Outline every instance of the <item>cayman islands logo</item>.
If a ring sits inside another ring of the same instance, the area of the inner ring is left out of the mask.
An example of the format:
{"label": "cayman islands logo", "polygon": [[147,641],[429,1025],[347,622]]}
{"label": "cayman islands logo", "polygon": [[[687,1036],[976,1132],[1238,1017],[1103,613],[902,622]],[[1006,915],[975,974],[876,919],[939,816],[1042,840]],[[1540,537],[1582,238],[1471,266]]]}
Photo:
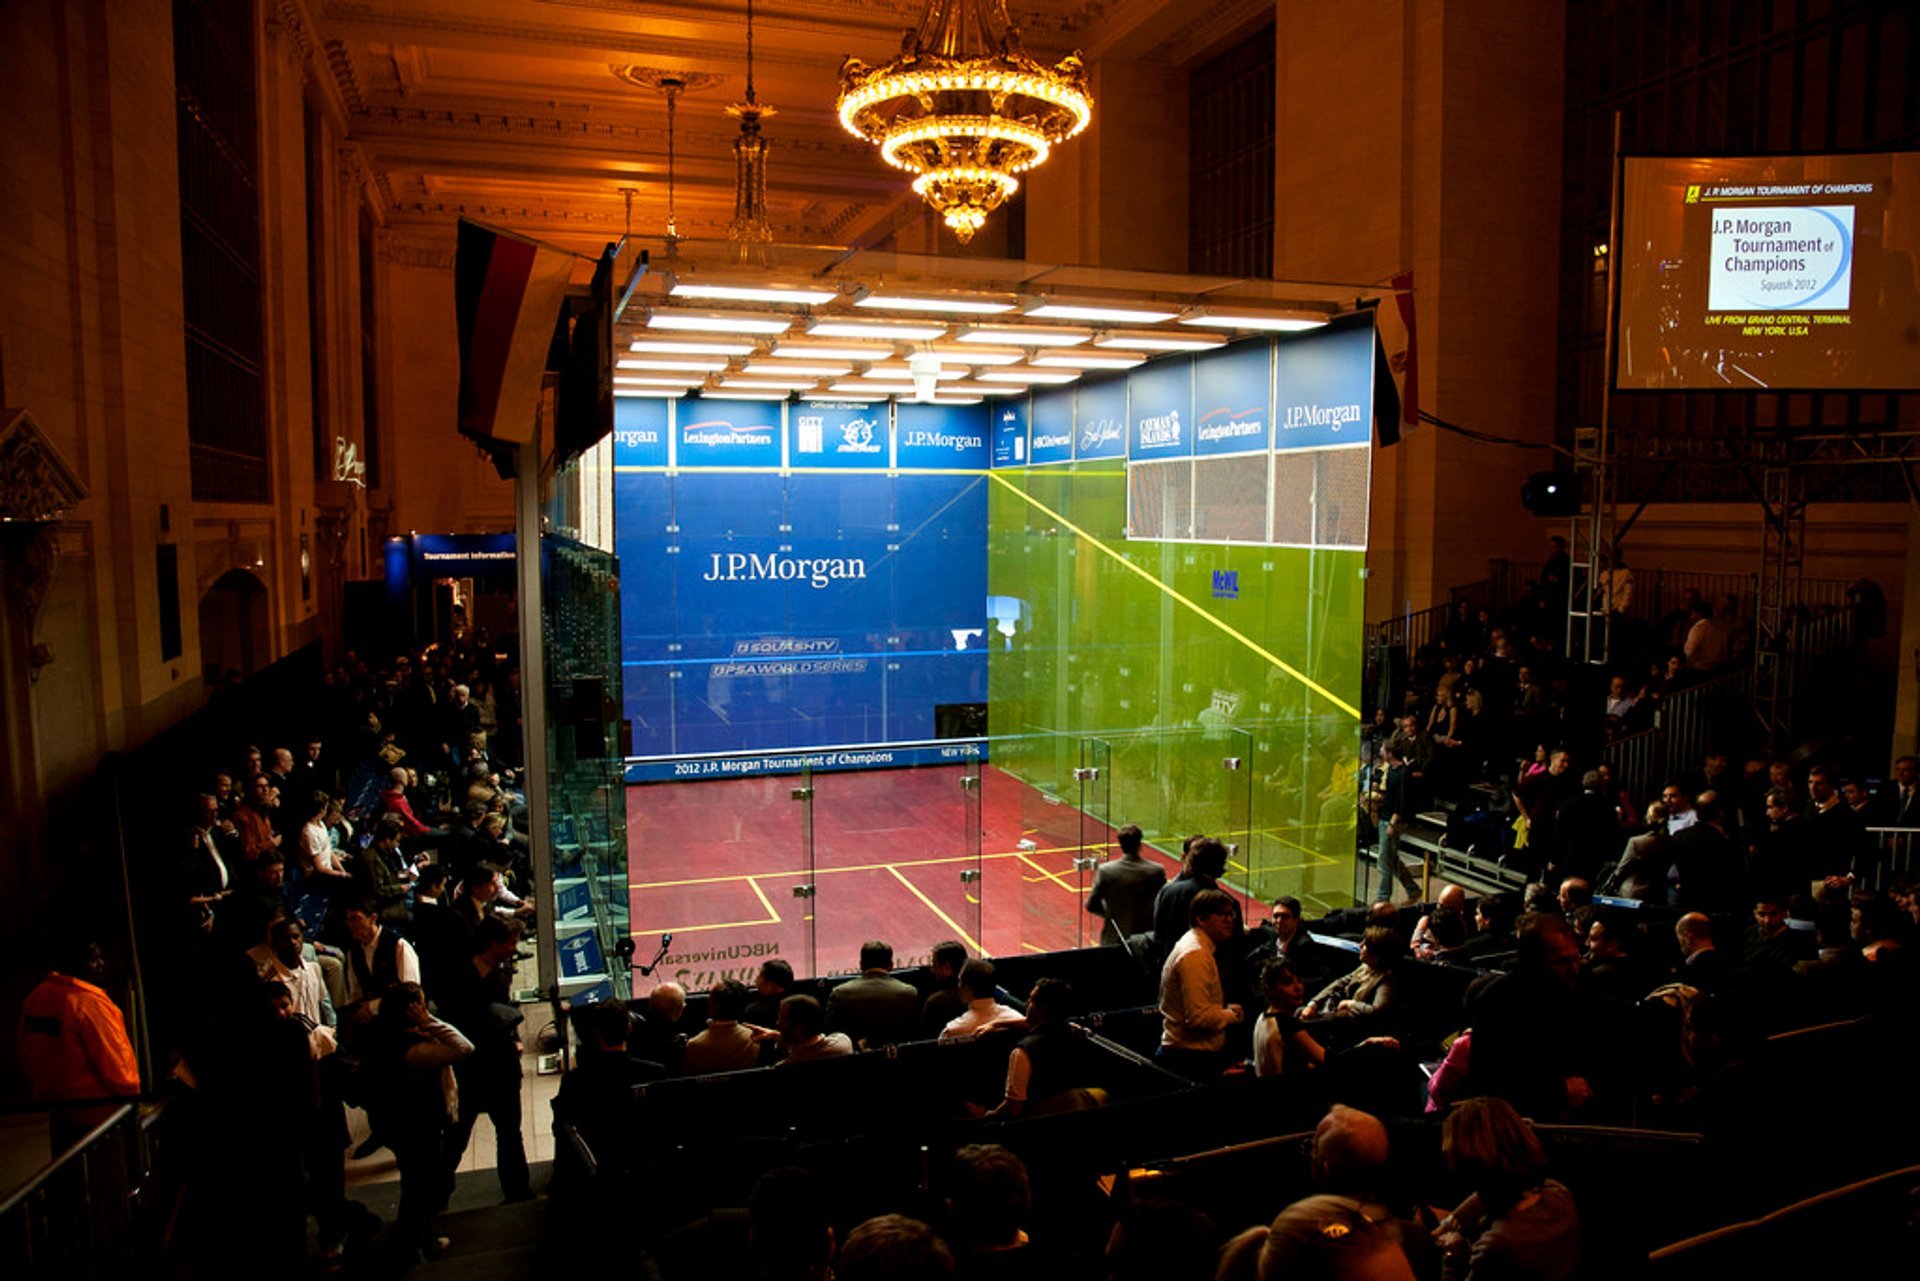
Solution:
{"label": "cayman islands logo", "polygon": [[842,441],[837,452],[848,453],[877,453],[881,448],[874,440],[875,423],[871,420],[863,419],[853,419],[840,426]]}

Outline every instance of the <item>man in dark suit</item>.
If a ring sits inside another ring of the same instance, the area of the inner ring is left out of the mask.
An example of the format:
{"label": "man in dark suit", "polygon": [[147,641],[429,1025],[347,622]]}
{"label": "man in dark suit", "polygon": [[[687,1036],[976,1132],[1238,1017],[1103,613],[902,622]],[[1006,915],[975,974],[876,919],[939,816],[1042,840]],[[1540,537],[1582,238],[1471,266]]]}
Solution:
{"label": "man in dark suit", "polygon": [[834,987],[829,997],[826,1014],[829,1029],[846,1033],[858,1045],[874,1047],[912,1039],[919,1019],[921,1002],[917,989],[892,977],[893,951],[889,944],[876,940],[863,943],[860,956],[861,976]]}
{"label": "man in dark suit", "polygon": [[1166,879],[1165,869],[1159,864],[1142,857],[1143,833],[1137,825],[1128,824],[1117,832],[1121,857],[1101,863],[1096,870],[1085,910],[1105,919],[1100,941],[1104,945],[1119,944],[1123,939],[1152,930],[1154,902]]}
{"label": "man in dark suit", "polygon": [[1920,827],[1920,759],[1912,755],[1904,755],[1893,761],[1891,777],[1881,792],[1873,825],[1892,827]]}
{"label": "man in dark suit", "polygon": [[1620,855],[1623,843],[1612,800],[1603,793],[1603,778],[1598,770],[1588,770],[1582,777],[1580,791],[1559,805],[1553,828],[1553,842],[1547,880],[1552,881],[1576,876],[1593,884],[1601,871],[1612,866]]}
{"label": "man in dark suit", "polygon": [[1868,839],[1861,816],[1848,805],[1840,791],[1838,776],[1828,765],[1816,765],[1808,773],[1807,847],[1808,861],[1803,865],[1807,880],[1824,879],[1832,883],[1850,874],[1864,870],[1867,862]]}
{"label": "man in dark suit", "polygon": [[1699,820],[1672,837],[1671,849],[1674,868],[1678,875],[1677,906],[1685,911],[1738,913],[1745,907],[1744,862],[1742,849],[1727,835],[1719,794],[1707,791],[1696,798],[1694,807]]}
{"label": "man in dark suit", "polygon": [[[1291,896],[1280,896],[1272,902],[1270,919],[1248,933],[1252,944],[1244,966],[1245,972],[1255,976],[1261,974],[1267,961],[1278,959],[1287,961],[1307,989],[1316,991],[1351,966],[1340,962],[1346,955],[1315,939],[1301,921],[1301,901]],[[1266,1001],[1263,992],[1258,1000]]]}
{"label": "man in dark suit", "polygon": [[1375,901],[1388,902],[1393,898],[1396,879],[1405,887],[1411,900],[1418,902],[1420,897],[1418,880],[1401,863],[1399,852],[1400,841],[1412,815],[1408,787],[1408,767],[1392,744],[1383,746],[1381,756],[1385,767],[1379,815],[1378,882],[1375,888]]}

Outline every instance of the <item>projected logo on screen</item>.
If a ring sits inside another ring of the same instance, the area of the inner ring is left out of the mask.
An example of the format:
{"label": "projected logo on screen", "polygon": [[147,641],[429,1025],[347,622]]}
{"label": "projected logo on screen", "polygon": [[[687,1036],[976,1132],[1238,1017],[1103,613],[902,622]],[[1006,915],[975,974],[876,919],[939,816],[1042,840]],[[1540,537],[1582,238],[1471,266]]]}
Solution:
{"label": "projected logo on screen", "polygon": [[1788,310],[1844,311],[1849,308],[1855,208],[1848,206],[1716,208],[1712,216],[1712,251],[1708,307],[1709,311]]}

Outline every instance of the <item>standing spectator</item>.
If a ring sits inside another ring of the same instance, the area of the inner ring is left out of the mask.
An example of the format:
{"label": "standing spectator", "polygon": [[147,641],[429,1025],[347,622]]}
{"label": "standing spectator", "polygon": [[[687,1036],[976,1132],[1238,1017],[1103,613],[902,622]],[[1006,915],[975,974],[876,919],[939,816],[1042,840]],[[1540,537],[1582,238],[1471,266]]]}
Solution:
{"label": "standing spectator", "polygon": [[1602,881],[1602,893],[1640,901],[1665,904],[1669,870],[1672,865],[1671,838],[1668,833],[1668,811],[1662,802],[1653,802],[1646,811],[1647,831],[1630,839],[1617,863]]}
{"label": "standing spectator", "polygon": [[266,849],[279,847],[282,838],[274,829],[273,814],[275,806],[273,785],[268,775],[257,773],[248,780],[243,801],[236,812],[234,821],[240,835],[242,858],[249,861],[258,857]]}
{"label": "standing spectator", "polygon": [[1142,857],[1143,834],[1139,825],[1129,824],[1119,829],[1116,840],[1121,852],[1120,858],[1102,862],[1096,870],[1092,886],[1086,902],[1086,911],[1105,918],[1100,940],[1103,945],[1111,945],[1153,929],[1153,910],[1158,893],[1167,880],[1162,865]]}
{"label": "standing spectator", "polygon": [[438,1257],[451,1243],[433,1229],[451,1191],[443,1140],[454,1119],[453,1066],[473,1055],[474,1047],[455,1027],[432,1016],[418,984],[398,982],[378,996],[379,1013],[372,1026],[362,1058],[367,1110],[374,1129],[394,1151],[401,1182],[396,1231],[404,1248],[420,1257]]}
{"label": "standing spectator", "polygon": [[48,975],[27,996],[22,1009],[18,1040],[22,1062],[35,1102],[50,1105],[49,1124],[53,1152],[57,1156],[111,1114],[111,1104],[63,1108],[65,1101],[137,1095],[140,1089],[139,1069],[122,1014],[100,985],[106,971],[99,946],[89,935],[73,934],[62,941]]}
{"label": "standing spectator", "polygon": [[1245,1020],[1241,1004],[1227,1004],[1215,953],[1233,936],[1238,914],[1231,896],[1210,888],[1194,895],[1189,909],[1190,929],[1175,945],[1163,967],[1160,988],[1160,1008],[1163,1018],[1162,1039],[1155,1058],[1173,1070],[1195,1081],[1205,1081],[1222,1071],[1226,1029]]}
{"label": "standing spectator", "polygon": [[1882,792],[1875,826],[1906,827],[1920,826],[1920,757],[1902,755],[1893,761],[1890,780]]}
{"label": "standing spectator", "polygon": [[512,1000],[512,978],[520,931],[516,922],[490,917],[477,927],[469,965],[449,991],[436,997],[445,1018],[473,1045],[473,1053],[457,1064],[458,1094],[456,1120],[446,1139],[444,1158],[446,1183],[450,1186],[479,1115],[486,1114],[494,1130],[497,1172],[504,1201],[517,1202],[533,1198],[522,1130],[521,1013]]}
{"label": "standing spectator", "polygon": [[1381,787],[1378,829],[1376,902],[1391,902],[1396,881],[1405,888],[1411,901],[1419,901],[1419,881],[1401,863],[1399,852],[1400,843],[1411,817],[1407,765],[1390,743],[1382,752],[1385,769]]}
{"label": "standing spectator", "polygon": [[1579,972],[1580,948],[1571,928],[1558,914],[1538,913],[1524,916],[1519,925],[1517,966],[1479,989],[1468,1002],[1468,1020],[1473,1030],[1472,1075],[1477,1088],[1504,1098],[1530,1116],[1545,1120],[1581,1110],[1591,1097],[1586,1048],[1587,1024],[1572,988]]}

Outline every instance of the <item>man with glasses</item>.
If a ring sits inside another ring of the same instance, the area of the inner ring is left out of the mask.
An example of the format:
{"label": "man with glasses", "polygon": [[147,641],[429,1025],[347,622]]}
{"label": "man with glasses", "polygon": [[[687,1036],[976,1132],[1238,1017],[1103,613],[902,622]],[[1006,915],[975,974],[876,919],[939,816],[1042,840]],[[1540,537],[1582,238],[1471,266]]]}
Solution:
{"label": "man with glasses", "polygon": [[1270,918],[1251,932],[1253,943],[1245,964],[1246,971],[1257,978],[1269,960],[1286,960],[1310,990],[1316,990],[1334,975],[1339,966],[1331,948],[1315,939],[1301,921],[1302,908],[1298,898],[1282,895],[1272,901]]}

